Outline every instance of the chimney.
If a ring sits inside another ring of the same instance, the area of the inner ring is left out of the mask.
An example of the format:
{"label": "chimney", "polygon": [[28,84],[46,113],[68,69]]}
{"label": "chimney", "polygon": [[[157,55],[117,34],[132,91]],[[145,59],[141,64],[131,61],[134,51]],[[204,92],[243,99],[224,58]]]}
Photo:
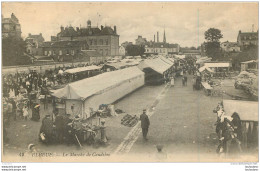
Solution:
{"label": "chimney", "polygon": [[154,43],[155,41],[155,34],[154,36]]}
{"label": "chimney", "polygon": [[117,30],[115,25],[114,28],[114,33],[117,34]]}
{"label": "chimney", "polygon": [[159,32],[157,32],[157,42],[159,42]]}
{"label": "chimney", "polygon": [[103,30],[104,26],[102,24],[101,26],[101,30]]}
{"label": "chimney", "polygon": [[64,28],[65,27],[61,26],[61,31],[64,31]]}

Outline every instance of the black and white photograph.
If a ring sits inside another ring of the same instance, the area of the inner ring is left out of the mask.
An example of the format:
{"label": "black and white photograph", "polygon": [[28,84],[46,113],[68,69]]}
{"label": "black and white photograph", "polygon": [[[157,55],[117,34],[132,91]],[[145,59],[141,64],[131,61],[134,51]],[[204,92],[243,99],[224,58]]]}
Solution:
{"label": "black and white photograph", "polygon": [[259,48],[259,2],[253,2],[67,2],[6,2],[1,2],[2,44],[1,54],[2,60],[1,134],[2,146],[2,162],[138,162],[249,162],[259,162],[258,90]]}

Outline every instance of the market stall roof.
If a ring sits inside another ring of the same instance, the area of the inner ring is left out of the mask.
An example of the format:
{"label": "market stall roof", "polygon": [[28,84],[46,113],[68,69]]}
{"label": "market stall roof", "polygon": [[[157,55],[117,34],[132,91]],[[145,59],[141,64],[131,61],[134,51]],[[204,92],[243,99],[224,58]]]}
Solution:
{"label": "market stall roof", "polygon": [[202,71],[206,70],[210,72],[213,72],[211,69],[205,66],[199,68],[199,72],[204,72]]}
{"label": "market stall roof", "polygon": [[167,59],[174,63],[174,59],[173,58],[169,58]]}
{"label": "market stall roof", "polygon": [[169,64],[165,62],[159,58],[154,58],[156,59],[147,59],[140,63],[139,67],[142,69],[146,68],[150,68],[159,73],[162,74],[169,69],[172,65]]}
{"label": "market stall roof", "polygon": [[172,66],[173,65],[175,64],[170,60],[164,57],[158,57],[166,63]]}
{"label": "market stall roof", "polygon": [[118,62],[114,63],[106,63],[105,65],[113,67],[116,69],[121,69],[126,67],[127,66],[126,63],[121,62]]}
{"label": "market stall roof", "polygon": [[120,70],[109,72],[104,73],[93,77],[88,78],[75,82],[69,84],[65,87],[61,89],[55,90],[53,92],[53,96],[60,98],[70,99],[74,99],[83,100],[93,95],[101,93],[101,92],[109,89],[122,83],[138,76],[144,75],[144,74],[138,67],[134,66],[135,67],[131,67]]}
{"label": "market stall roof", "polygon": [[230,67],[231,66],[230,62],[206,62],[203,64],[207,67],[213,67],[211,68],[220,67]]}
{"label": "market stall roof", "polygon": [[66,71],[64,72],[69,73],[71,74],[85,71],[96,70],[101,69],[101,66],[91,65],[93,66],[81,67],[75,68],[66,70]]}
{"label": "market stall roof", "polygon": [[258,60],[251,60],[249,61],[241,62],[241,64],[245,64],[254,63],[258,62]]}
{"label": "market stall roof", "polygon": [[198,64],[200,64],[211,61],[212,58],[204,57],[199,58],[196,62]]}
{"label": "market stall roof", "polygon": [[183,59],[185,58],[185,55],[175,55],[176,58]]}
{"label": "market stall roof", "polygon": [[227,116],[232,116],[233,113],[236,112],[239,114],[241,120],[246,121],[258,121],[258,102],[247,101],[231,100],[223,100],[224,109]]}

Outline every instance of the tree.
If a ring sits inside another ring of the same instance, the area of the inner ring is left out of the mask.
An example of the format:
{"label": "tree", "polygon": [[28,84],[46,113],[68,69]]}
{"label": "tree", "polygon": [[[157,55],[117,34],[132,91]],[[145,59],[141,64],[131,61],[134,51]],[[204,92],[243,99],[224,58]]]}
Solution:
{"label": "tree", "polygon": [[24,53],[26,50],[26,45],[25,41],[21,38],[13,36],[8,36],[10,37],[2,38],[2,62],[3,66],[18,65],[24,65],[32,63],[29,57],[24,55]]}
{"label": "tree", "polygon": [[127,55],[134,56],[139,56],[140,54],[140,56],[144,54],[145,50],[144,46],[134,45],[127,45],[126,48]]}
{"label": "tree", "polygon": [[213,58],[213,60],[215,60],[219,57],[221,57],[220,45],[220,41],[219,41],[222,37],[223,39],[223,35],[222,35],[220,30],[219,29],[211,28],[209,29],[204,33],[206,41],[205,44],[206,55]]}

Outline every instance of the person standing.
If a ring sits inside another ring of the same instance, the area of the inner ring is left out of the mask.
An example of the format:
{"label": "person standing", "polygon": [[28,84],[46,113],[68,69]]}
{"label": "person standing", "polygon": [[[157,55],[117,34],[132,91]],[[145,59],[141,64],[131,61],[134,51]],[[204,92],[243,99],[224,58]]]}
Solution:
{"label": "person standing", "polygon": [[60,114],[58,114],[55,119],[55,122],[54,123],[56,127],[57,139],[59,143],[63,143],[64,129],[64,119],[62,115]]}
{"label": "person standing", "polygon": [[150,124],[150,122],[148,116],[146,114],[146,109],[144,109],[143,112],[144,113],[140,115],[141,125],[143,136],[144,140],[148,140],[147,137],[148,131]]}

